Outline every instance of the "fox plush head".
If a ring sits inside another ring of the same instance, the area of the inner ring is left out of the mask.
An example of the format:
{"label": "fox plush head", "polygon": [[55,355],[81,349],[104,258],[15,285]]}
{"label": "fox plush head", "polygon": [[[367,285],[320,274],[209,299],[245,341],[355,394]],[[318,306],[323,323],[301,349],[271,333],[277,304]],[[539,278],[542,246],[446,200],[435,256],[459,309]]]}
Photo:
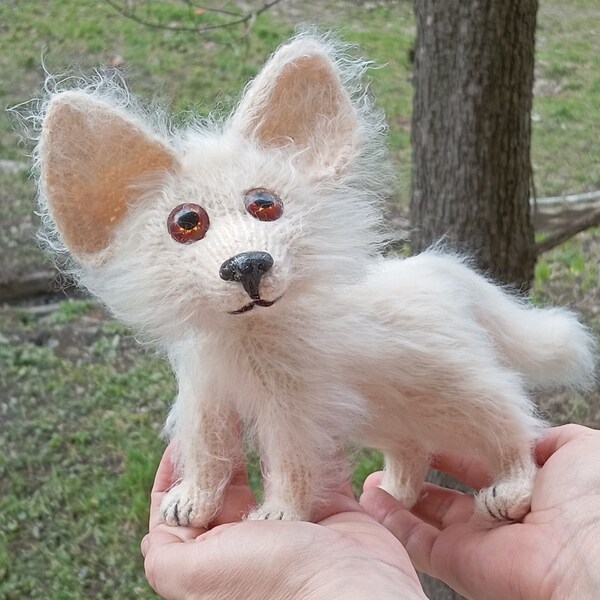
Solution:
{"label": "fox plush head", "polygon": [[339,43],[305,32],[280,48],[246,89],[235,111],[224,122],[199,122],[182,131],[173,131],[167,122],[142,109],[118,84],[102,77],[76,89],[52,93],[45,106],[37,155],[39,166],[39,201],[51,246],[74,257],[73,270],[84,286],[106,303],[116,315],[157,341],[177,339],[180,327],[240,325],[240,319],[256,318],[256,312],[280,312],[300,293],[306,295],[326,284],[360,277],[363,262],[373,256],[382,238],[379,227],[381,195],[389,191],[389,170],[385,164],[384,121],[359,83],[368,63],[347,58]]}

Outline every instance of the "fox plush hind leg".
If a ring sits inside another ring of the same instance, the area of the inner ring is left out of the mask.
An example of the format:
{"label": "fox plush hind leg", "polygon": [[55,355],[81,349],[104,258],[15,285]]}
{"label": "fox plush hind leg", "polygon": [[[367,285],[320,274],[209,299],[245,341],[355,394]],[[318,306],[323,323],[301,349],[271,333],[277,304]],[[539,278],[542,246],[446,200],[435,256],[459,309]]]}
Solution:
{"label": "fox plush hind leg", "polygon": [[385,464],[381,487],[397,499],[404,507],[410,507],[414,505],[418,498],[430,461],[429,453],[414,441],[408,441],[383,452]]}
{"label": "fox plush hind leg", "polygon": [[527,445],[506,455],[499,467],[500,475],[492,485],[479,491],[476,497],[476,511],[481,514],[488,515],[497,520],[519,520],[529,512],[535,476],[537,470],[532,454],[532,449]]}
{"label": "fox plush hind leg", "polygon": [[[446,451],[477,459],[489,473],[488,486],[478,492],[475,509],[485,517],[500,520],[519,520],[529,509],[536,469],[531,450],[544,425],[536,415],[520,375],[497,363],[487,344],[480,345],[478,354],[474,345],[471,349],[471,376],[466,372],[460,373],[460,364],[439,351],[437,363],[432,359],[428,379],[414,396],[407,394],[400,399],[392,395],[390,400],[380,400],[381,412],[371,431],[373,436],[367,444],[384,451],[385,463],[382,487],[407,508],[412,507],[418,499],[430,458],[437,453]],[[402,412],[397,409],[398,401],[403,408]],[[468,348],[468,341],[462,341]]]}
{"label": "fox plush hind leg", "polygon": [[[536,469],[530,445],[525,439],[520,445],[516,443],[514,447],[500,458],[496,457],[497,449],[489,449],[490,461],[485,461],[491,465],[493,482],[487,487],[480,490],[476,495],[475,511],[485,517],[497,520],[517,520],[523,517],[529,510]],[[397,446],[395,450],[384,452],[385,465],[381,487],[393,496],[406,508],[410,508],[417,502],[429,464],[430,458],[427,451],[414,442],[408,442]]]}
{"label": "fox plush hind leg", "polygon": [[[493,482],[487,487],[482,489],[476,494],[475,505],[476,512],[487,518],[510,521],[521,519],[529,510],[536,469],[532,454],[531,445],[524,440],[499,458],[494,455],[498,452],[489,448],[490,460],[484,462],[491,464]],[[417,502],[429,464],[430,457],[424,449],[414,442],[409,442],[391,451],[384,452],[385,464],[381,487],[393,496],[406,508],[410,508]]]}

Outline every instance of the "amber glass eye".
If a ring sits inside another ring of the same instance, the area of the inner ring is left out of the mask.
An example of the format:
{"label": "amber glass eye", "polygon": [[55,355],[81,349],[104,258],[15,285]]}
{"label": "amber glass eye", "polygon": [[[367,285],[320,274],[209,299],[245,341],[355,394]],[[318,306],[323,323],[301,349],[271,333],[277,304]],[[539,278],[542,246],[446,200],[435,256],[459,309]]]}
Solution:
{"label": "amber glass eye", "polygon": [[245,195],[244,201],[246,210],[254,217],[262,221],[272,221],[280,218],[283,213],[283,204],[279,197],[267,189],[260,188],[248,191]]}
{"label": "amber glass eye", "polygon": [[183,244],[189,244],[202,239],[205,235],[209,227],[209,217],[205,210],[197,204],[187,203],[178,206],[173,209],[170,214],[167,221],[167,225],[169,233],[174,240]]}

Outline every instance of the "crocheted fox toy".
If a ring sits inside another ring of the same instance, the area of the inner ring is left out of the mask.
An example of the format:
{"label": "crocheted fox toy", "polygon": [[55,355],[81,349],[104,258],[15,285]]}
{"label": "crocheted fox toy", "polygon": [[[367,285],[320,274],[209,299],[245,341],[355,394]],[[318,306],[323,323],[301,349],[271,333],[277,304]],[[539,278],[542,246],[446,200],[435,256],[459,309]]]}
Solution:
{"label": "crocheted fox toy", "polygon": [[241,430],[248,431],[257,444],[265,470],[265,501],[247,516],[251,519],[310,519],[318,502],[348,474],[342,450],[356,444],[381,450],[386,460],[382,486],[409,508],[416,502],[432,455],[445,449],[479,457],[495,476],[491,486],[477,492],[476,508],[498,520],[520,519],[528,510],[535,473],[532,446],[543,426],[528,395],[532,388],[562,386],[585,388],[593,380],[594,344],[586,329],[567,310],[535,308],[515,298],[470,269],[460,258],[433,250],[408,259],[382,258],[381,202],[390,185],[383,120],[360,84],[367,63],[347,58],[342,47],[326,37],[303,33],[278,49],[247,88],[235,111],[224,122],[199,122],[184,131],[173,131],[165,120],[138,106],[119,85],[100,79],[80,88],[51,94],[42,112],[42,130],[36,153],[39,169],[39,199],[50,243],[56,252],[69,252],[78,280],[124,321],[167,351],[180,388],[168,421],[180,479],[163,500],[162,511],[167,524],[206,526],[216,514],[233,470],[244,460]]}

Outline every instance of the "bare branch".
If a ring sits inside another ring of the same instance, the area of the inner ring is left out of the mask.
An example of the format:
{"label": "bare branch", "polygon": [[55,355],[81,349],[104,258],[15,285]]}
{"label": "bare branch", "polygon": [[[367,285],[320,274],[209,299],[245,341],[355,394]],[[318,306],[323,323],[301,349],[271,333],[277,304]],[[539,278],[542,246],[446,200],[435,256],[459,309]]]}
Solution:
{"label": "bare branch", "polygon": [[202,4],[198,4],[190,0],[184,0],[187,5],[194,9],[200,9],[206,12],[210,12],[239,18],[244,16],[244,14],[238,11],[228,10],[221,8],[208,7]]}
{"label": "bare branch", "polygon": [[535,245],[535,250],[538,257],[542,254],[550,250],[571,238],[577,234],[590,228],[600,226],[600,208],[593,211],[580,217],[562,229],[550,235],[545,239]]}
{"label": "bare branch", "polygon": [[177,32],[188,32],[201,34],[220,29],[224,29],[246,24],[253,22],[259,15],[267,11],[282,0],[270,0],[266,2],[260,7],[245,14],[219,9],[205,8],[199,5],[195,5],[190,2],[185,3],[191,8],[199,8],[207,12],[211,12],[228,15],[232,17],[232,19],[219,24],[200,26],[168,25],[142,18],[133,10],[126,9],[118,0],[104,0],[108,4],[120,14],[126,18],[145,26],[153,28]]}
{"label": "bare branch", "polygon": [[536,204],[546,206],[562,206],[579,205],[584,203],[593,202],[600,200],[600,190],[592,191],[574,194],[570,194],[561,196],[549,197],[536,199]]}
{"label": "bare branch", "polygon": [[105,0],[106,3],[113,8],[124,17],[144,26],[154,28],[163,29],[171,31],[188,32],[196,32],[198,28],[179,26],[167,25],[146,20],[141,18],[133,11],[125,9],[120,3],[115,0]]}

